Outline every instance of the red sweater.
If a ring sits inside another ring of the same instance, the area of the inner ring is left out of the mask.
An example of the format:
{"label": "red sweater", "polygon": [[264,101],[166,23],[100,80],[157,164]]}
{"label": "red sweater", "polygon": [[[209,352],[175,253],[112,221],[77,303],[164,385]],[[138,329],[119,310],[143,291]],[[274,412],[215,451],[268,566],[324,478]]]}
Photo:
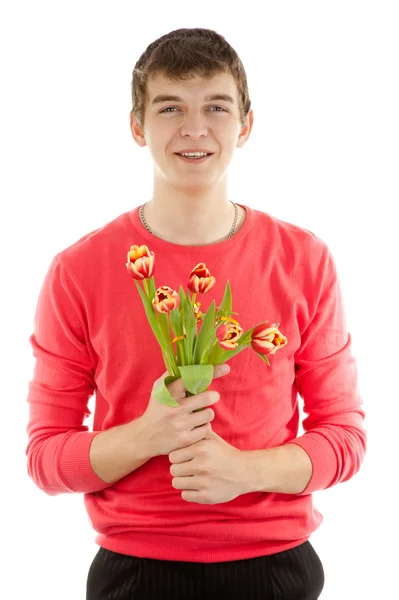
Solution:
{"label": "red sweater", "polygon": [[[214,562],[244,559],[283,551],[305,542],[322,522],[322,516],[313,506],[311,493],[350,479],[359,470],[366,448],[365,415],[357,388],[357,370],[346,325],[341,292],[333,257],[325,243],[311,232],[242,204],[248,214],[242,228],[229,240],[205,246],[182,246],[164,241],[150,234],[140,222],[137,207],[90,233],[56,255],[50,265],[39,295],[31,343],[36,360],[33,377],[29,384],[28,471],[35,484],[49,495],[71,492],[84,493],[85,505],[99,545],[119,553],[159,559],[198,562]],[[230,359],[231,373],[213,381],[210,388],[220,391],[211,428],[229,443],[242,450],[264,449],[294,442],[308,452],[314,471],[307,487],[301,494],[250,492],[222,504],[204,505],[183,501],[180,491],[172,487],[169,456],[157,456],[114,484],[104,483],[91,468],[88,450],[97,433],[140,417],[146,409],[153,383],[165,370],[161,352],[149,324],[138,291],[125,266],[128,248],[133,245],[147,245],[156,255],[155,286],[167,285],[178,291],[180,284],[186,289],[189,273],[196,264],[204,261],[217,282],[210,292],[197,298],[204,314],[213,299],[220,305],[228,278],[231,284],[233,308],[244,331],[266,320],[280,323],[280,331],[289,339],[286,346],[270,357],[269,367],[249,348]],[[83,422],[90,413],[87,402],[94,393],[96,398],[92,432]],[[299,435],[298,393],[304,401],[303,435]]]}

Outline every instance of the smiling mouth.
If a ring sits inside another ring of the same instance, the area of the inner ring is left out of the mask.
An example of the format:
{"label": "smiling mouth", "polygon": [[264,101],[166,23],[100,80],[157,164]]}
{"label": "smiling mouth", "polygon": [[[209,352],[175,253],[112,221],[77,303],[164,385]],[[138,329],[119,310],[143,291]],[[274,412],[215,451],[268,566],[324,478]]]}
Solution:
{"label": "smiling mouth", "polygon": [[209,159],[213,154],[214,153],[210,153],[203,157],[199,158],[194,157],[188,158],[190,157],[186,157],[178,153],[175,153],[177,157],[178,157],[182,160],[188,163],[188,162],[195,163],[202,163]]}

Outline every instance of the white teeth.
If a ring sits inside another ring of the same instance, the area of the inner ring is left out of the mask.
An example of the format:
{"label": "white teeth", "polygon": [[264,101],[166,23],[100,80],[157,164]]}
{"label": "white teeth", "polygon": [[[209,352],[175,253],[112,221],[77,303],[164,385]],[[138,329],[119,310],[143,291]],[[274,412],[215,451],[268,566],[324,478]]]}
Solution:
{"label": "white teeth", "polygon": [[207,153],[197,152],[199,153],[181,153],[182,156],[189,157],[201,157],[206,156],[209,154]]}

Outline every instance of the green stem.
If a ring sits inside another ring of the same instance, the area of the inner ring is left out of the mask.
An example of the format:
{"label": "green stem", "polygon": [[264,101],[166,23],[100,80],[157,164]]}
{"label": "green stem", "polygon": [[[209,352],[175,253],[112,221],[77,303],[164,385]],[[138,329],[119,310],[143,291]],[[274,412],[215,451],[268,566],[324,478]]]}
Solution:
{"label": "green stem", "polygon": [[170,374],[174,376],[179,376],[179,373],[177,367],[170,360],[170,359],[169,355],[165,355],[165,353],[163,353],[164,362],[167,369]]}
{"label": "green stem", "polygon": [[179,348],[181,359],[181,363],[183,363],[179,366],[186,366],[185,354],[184,347],[184,342],[183,340],[179,340],[177,343],[178,348]]}
{"label": "green stem", "polygon": [[167,351],[167,357],[168,363],[172,369],[173,373],[177,372],[177,367],[176,358],[173,351],[173,347],[171,335],[170,318],[169,313],[160,313],[158,316],[158,320]]}

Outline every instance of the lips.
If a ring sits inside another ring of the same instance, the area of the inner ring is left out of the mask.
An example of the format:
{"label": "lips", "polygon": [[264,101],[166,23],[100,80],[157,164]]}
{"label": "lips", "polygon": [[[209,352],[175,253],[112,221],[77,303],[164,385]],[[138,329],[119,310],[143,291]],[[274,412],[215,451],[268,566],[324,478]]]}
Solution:
{"label": "lips", "polygon": [[197,152],[212,154],[212,152],[208,150],[204,149],[191,149],[187,148],[179,151],[174,152],[177,154],[186,153],[199,153]]}
{"label": "lips", "polygon": [[212,152],[207,155],[200,158],[189,158],[184,156],[179,153],[175,153],[175,155],[179,157],[182,161],[188,164],[189,163],[193,165],[198,165],[202,164],[208,160],[212,156]]}

